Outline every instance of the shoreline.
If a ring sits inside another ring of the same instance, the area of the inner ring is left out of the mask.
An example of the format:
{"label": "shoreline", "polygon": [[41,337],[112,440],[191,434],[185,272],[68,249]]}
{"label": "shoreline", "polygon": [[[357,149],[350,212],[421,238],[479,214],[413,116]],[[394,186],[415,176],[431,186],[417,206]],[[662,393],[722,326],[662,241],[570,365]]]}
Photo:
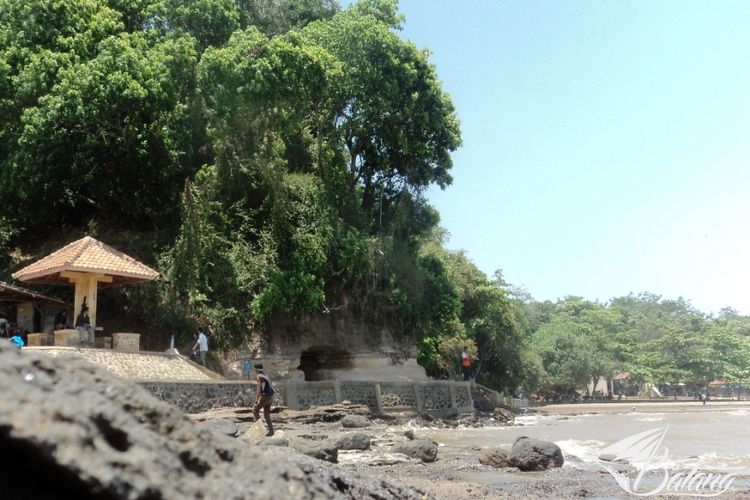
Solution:
{"label": "shoreline", "polygon": [[[325,408],[316,408],[302,412],[285,410],[273,415],[277,432],[273,440],[291,448],[301,443],[309,445],[329,441],[346,434],[363,433],[371,437],[371,446],[364,450],[341,450],[333,467],[341,472],[377,481],[390,481],[415,488],[428,498],[452,500],[486,498],[631,498],[604,468],[583,468],[565,463],[563,467],[536,472],[523,472],[511,467],[498,468],[480,463],[479,457],[489,446],[470,440],[440,438],[450,434],[505,426],[499,423],[492,425],[487,421],[465,417],[455,419],[424,421],[404,415],[385,419],[365,412],[357,412],[371,422],[364,428],[343,428],[341,422],[324,419],[302,420],[296,414],[314,415],[327,412]],[[571,416],[575,414],[607,414],[630,413],[635,405],[640,412],[684,411],[688,408],[700,411],[730,410],[750,406],[750,402],[746,402],[700,406],[687,402],[653,403],[632,401],[627,404],[600,403],[557,405],[530,409],[528,415]],[[424,439],[438,443],[437,461],[428,463],[393,453],[389,450],[397,443],[411,439]],[[249,444],[264,447],[271,445],[262,438],[265,429],[260,422],[245,421],[240,434],[247,438],[253,436]],[[750,493],[746,480],[725,494],[723,498],[747,498]],[[528,436],[538,437],[537,428],[528,428]]]}
{"label": "shoreline", "polygon": [[617,401],[590,403],[574,403],[535,405],[529,407],[528,412],[551,415],[596,414],[610,414],[640,412],[647,413],[679,412],[688,411],[694,412],[713,411],[730,411],[742,408],[750,408],[750,401],[712,400],[705,404],[694,400],[656,400],[652,401],[642,400],[633,400],[629,401]]}

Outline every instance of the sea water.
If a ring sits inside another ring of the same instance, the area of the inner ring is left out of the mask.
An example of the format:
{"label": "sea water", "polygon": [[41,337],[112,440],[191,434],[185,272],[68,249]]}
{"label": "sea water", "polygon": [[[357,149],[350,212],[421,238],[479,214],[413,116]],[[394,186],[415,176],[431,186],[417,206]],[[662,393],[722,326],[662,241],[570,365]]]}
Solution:
{"label": "sea water", "polygon": [[542,440],[555,442],[561,449],[565,457],[565,467],[592,469],[601,468],[600,451],[616,442],[639,433],[664,427],[664,436],[660,446],[660,452],[667,451],[667,455],[660,465],[672,468],[681,468],[697,466],[703,471],[721,473],[738,473],[742,476],[750,477],[750,408],[710,411],[689,411],[654,413],[634,412],[611,414],[553,415],[532,414],[517,417],[513,425],[496,427],[445,429],[424,429],[424,434],[444,446],[467,449],[500,446],[511,446],[518,436],[527,436]]}

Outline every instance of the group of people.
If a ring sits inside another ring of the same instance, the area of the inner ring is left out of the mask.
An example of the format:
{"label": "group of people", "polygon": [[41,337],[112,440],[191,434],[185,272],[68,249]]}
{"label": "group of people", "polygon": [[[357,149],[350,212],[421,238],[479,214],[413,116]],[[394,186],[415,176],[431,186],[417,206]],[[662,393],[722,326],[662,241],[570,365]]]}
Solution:
{"label": "group of people", "polygon": [[25,337],[28,332],[24,332],[22,336],[18,331],[16,327],[12,327],[10,322],[4,318],[0,318],[0,337],[5,338],[18,347],[21,348],[25,345]]}
{"label": "group of people", "polygon": [[[79,340],[81,345],[95,346],[95,329],[91,322],[89,314],[89,308],[84,299],[80,312],[76,317],[74,325],[75,329],[79,331]],[[56,315],[54,320],[55,326],[55,330],[61,330],[69,328],[69,323],[66,309],[62,310]]]}

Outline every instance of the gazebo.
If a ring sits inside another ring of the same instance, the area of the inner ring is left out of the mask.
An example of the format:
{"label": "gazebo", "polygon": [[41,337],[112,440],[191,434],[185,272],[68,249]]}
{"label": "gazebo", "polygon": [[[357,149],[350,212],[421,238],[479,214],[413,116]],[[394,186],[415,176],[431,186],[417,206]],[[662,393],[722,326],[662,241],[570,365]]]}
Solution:
{"label": "gazebo", "polygon": [[88,307],[91,325],[96,328],[97,291],[99,286],[111,286],[152,280],[159,276],[158,272],[133,258],[91,237],[88,236],[71,243],[34,263],[18,271],[11,276],[17,280],[30,283],[75,286],[74,317],[80,313],[84,300]]}

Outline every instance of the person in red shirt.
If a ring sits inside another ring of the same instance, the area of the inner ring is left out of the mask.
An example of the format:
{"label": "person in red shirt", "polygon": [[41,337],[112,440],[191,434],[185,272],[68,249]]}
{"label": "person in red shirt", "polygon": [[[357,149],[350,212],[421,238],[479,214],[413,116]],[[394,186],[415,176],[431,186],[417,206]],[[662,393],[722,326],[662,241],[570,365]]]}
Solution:
{"label": "person in red shirt", "polygon": [[468,350],[468,346],[465,346],[463,351],[461,354],[461,367],[464,381],[469,381],[471,377],[472,367],[473,360]]}

